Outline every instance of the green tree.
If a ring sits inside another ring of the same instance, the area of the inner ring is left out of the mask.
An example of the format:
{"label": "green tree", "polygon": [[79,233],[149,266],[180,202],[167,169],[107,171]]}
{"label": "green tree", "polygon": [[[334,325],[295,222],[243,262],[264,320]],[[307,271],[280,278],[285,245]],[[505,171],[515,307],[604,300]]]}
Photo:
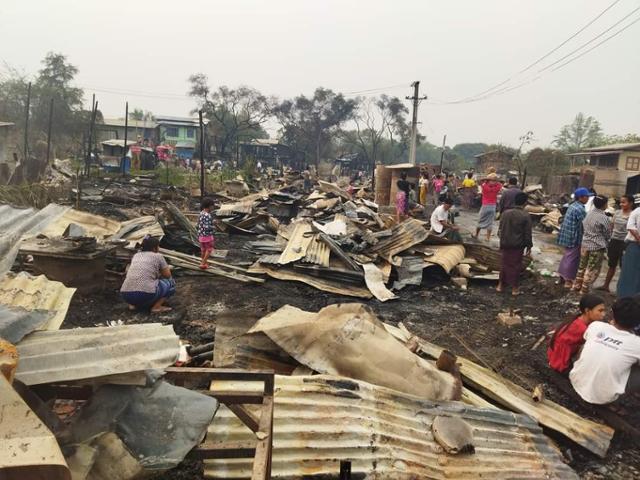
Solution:
{"label": "green tree", "polygon": [[243,86],[233,89],[226,86],[222,86],[211,92],[206,74],[199,73],[189,77],[190,86],[189,95],[195,98],[198,104],[198,109],[202,109],[205,117],[209,120],[208,129],[215,141],[218,154],[223,157],[228,157],[233,146],[240,140],[244,141],[257,138],[263,138],[267,136],[263,126],[269,119],[275,100],[267,97],[254,88]]}
{"label": "green tree", "polygon": [[558,150],[546,148],[547,149],[538,148],[534,148],[526,154],[524,161],[528,174],[544,178],[547,176],[560,174],[568,172],[570,167],[570,161],[564,152]]}
{"label": "green tree", "polygon": [[140,121],[149,120],[153,120],[154,117],[152,113],[153,112],[147,111],[146,112],[142,109],[138,108],[134,108],[133,111],[129,112],[129,119],[131,120]]}
{"label": "green tree", "polygon": [[329,89],[318,87],[311,98],[301,95],[292,99],[284,100],[272,110],[281,125],[283,137],[290,145],[299,150],[308,153],[312,153],[317,169],[321,159],[327,154],[332,143],[332,139],[344,124],[355,117],[358,100],[344,98],[343,94],[338,94]]}
{"label": "green tree", "polygon": [[571,153],[578,151],[585,148],[596,146],[602,142],[603,136],[600,124],[593,116],[586,116],[582,113],[578,113],[571,124],[563,126],[558,134],[554,138],[553,144],[563,151]]}
{"label": "green tree", "polygon": [[482,153],[486,151],[488,145],[484,143],[461,143],[456,145],[452,148],[453,152],[461,158],[463,162],[465,168],[475,167],[476,161],[475,156]]}
{"label": "green tree", "polygon": [[358,154],[362,155],[367,165],[374,169],[375,163],[383,161],[385,140],[391,140],[394,135],[401,136],[408,131],[406,116],[408,109],[404,103],[397,97],[390,97],[384,94],[376,98],[359,99],[357,113],[354,117],[354,123],[356,128],[343,134],[344,143],[352,145]]}
{"label": "green tree", "polygon": [[640,143],[640,135],[631,133],[624,135],[615,135],[617,134],[609,135],[605,135],[602,140],[602,144],[605,145],[619,144],[628,143]]}

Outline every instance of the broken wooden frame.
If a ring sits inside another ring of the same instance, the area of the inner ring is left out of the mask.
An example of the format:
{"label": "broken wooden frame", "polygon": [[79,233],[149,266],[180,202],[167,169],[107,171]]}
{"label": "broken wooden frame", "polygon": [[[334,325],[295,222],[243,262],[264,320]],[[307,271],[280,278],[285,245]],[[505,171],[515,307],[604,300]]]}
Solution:
{"label": "broken wooden frame", "polygon": [[[256,436],[256,442],[210,442],[206,441],[194,449],[189,455],[198,459],[243,458],[254,458],[251,480],[267,480],[271,478],[274,396],[274,372],[270,370],[255,370],[251,371],[234,369],[169,367],[165,370],[166,374],[165,379],[177,385],[209,384],[213,381],[241,381],[262,382],[264,386],[262,391],[219,391],[214,388],[198,391],[206,395],[212,396],[229,408]],[[261,405],[258,417],[244,407],[248,404]]]}

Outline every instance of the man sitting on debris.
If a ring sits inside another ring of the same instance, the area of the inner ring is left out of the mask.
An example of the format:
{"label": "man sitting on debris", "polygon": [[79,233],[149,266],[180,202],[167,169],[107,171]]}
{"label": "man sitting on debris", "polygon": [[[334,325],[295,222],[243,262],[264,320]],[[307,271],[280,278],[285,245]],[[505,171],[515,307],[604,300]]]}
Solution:
{"label": "man sitting on debris", "polygon": [[453,205],[453,201],[447,197],[442,204],[435,208],[430,218],[431,230],[436,236],[443,237],[455,242],[462,242],[462,238],[459,232],[459,227],[449,222],[449,211]]}
{"label": "man sitting on debris", "polygon": [[575,390],[585,402],[601,405],[616,401],[621,395],[640,392],[640,337],[633,333],[633,329],[640,324],[640,305],[636,299],[629,297],[617,299],[612,307],[613,319],[608,323],[596,321],[589,325],[584,335],[585,344],[579,357],[570,373],[569,378]]}
{"label": "man sitting on debris", "polygon": [[501,261],[500,277],[496,290],[500,293],[505,286],[512,286],[512,295],[519,295],[519,278],[522,271],[522,260],[525,253],[529,255],[532,247],[532,224],[530,216],[523,208],[528,198],[527,194],[520,192],[514,198],[515,208],[508,210],[501,216],[499,230]]}
{"label": "man sitting on debris", "polygon": [[175,283],[172,277],[170,268],[162,255],[158,253],[159,247],[159,239],[147,235],[142,242],[142,251],[135,254],[132,259],[120,291],[123,298],[128,304],[130,310],[150,308],[152,313],[159,313],[171,311],[170,307],[163,306],[166,299],[175,293]]}

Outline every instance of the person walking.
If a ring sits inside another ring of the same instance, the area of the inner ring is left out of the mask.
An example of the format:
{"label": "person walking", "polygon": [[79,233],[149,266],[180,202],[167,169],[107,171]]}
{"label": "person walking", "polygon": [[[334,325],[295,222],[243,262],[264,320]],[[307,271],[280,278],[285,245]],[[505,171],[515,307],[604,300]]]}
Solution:
{"label": "person walking", "polygon": [[466,175],[462,183],[463,197],[463,203],[466,208],[471,208],[473,205],[473,200],[477,191],[477,185],[475,180],[473,177],[473,172],[471,171],[466,174]]}
{"label": "person walking", "polygon": [[608,264],[608,268],[604,282],[602,286],[595,289],[610,292],[610,284],[616,271],[618,265],[622,266],[622,259],[626,245],[625,240],[627,233],[627,223],[634,206],[634,198],[630,195],[623,195],[620,200],[620,209],[615,212],[613,218],[613,232],[607,250]]}
{"label": "person walking", "polygon": [[522,271],[522,260],[524,255],[530,254],[532,246],[532,224],[530,216],[523,208],[528,199],[527,193],[519,192],[514,199],[514,208],[507,211],[501,216],[499,228],[501,263],[499,282],[496,288],[497,292],[502,292],[505,287],[511,287],[513,296],[519,295],[519,278]]}
{"label": "person walking", "polygon": [[564,284],[565,288],[572,288],[578,270],[580,259],[580,249],[583,233],[583,227],[582,222],[586,216],[585,205],[587,203],[590,193],[588,189],[581,187],[574,192],[574,201],[569,207],[564,216],[557,239],[557,244],[565,248],[565,250],[559,265],[558,272]]}
{"label": "person walking", "polygon": [[594,207],[592,211],[588,213],[583,221],[583,236],[581,246],[581,252],[579,266],[572,289],[582,294],[586,294],[599,275],[608,243],[611,236],[611,222],[608,216],[604,212],[608,201],[607,197],[601,196],[595,196],[593,202]]}
{"label": "person walking", "polygon": [[510,209],[515,208],[515,199],[518,194],[523,192],[518,186],[516,181],[518,181],[516,177],[510,177],[508,180],[508,184],[506,189],[502,193],[501,198],[499,204],[498,212],[501,214]]}
{"label": "person walking", "polygon": [[433,179],[432,186],[432,191],[433,201],[434,205],[438,205],[439,201],[439,196],[442,189],[444,185],[444,180],[441,174],[436,174]]}
{"label": "person walking", "polygon": [[496,173],[492,172],[481,182],[482,198],[482,205],[479,214],[479,218],[475,235],[472,236],[477,239],[481,230],[483,229],[487,230],[486,239],[488,241],[490,240],[494,219],[495,221],[496,211],[497,197],[502,188],[502,184],[498,180]]}
{"label": "person walking", "polygon": [[640,291],[640,207],[637,206],[640,204],[640,197],[637,197],[635,201],[636,208],[630,213],[627,225],[627,234],[625,241],[627,245],[622,260],[622,268],[617,287],[617,293],[618,297],[624,297],[637,295]]}
{"label": "person walking", "polygon": [[400,180],[397,181],[397,186],[398,190],[396,194],[396,210],[397,222],[400,223],[406,216],[408,212],[408,202],[409,198],[410,184],[407,180],[407,173],[402,171]]}

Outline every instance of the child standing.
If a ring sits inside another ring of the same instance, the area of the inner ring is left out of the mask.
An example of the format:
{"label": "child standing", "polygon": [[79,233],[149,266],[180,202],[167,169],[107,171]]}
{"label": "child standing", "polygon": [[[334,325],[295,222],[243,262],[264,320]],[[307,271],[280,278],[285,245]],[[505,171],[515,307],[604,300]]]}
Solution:
{"label": "child standing", "polygon": [[214,202],[208,198],[204,198],[201,203],[201,212],[198,219],[197,227],[198,237],[201,249],[201,269],[207,269],[208,265],[207,261],[214,247],[214,237],[213,220],[210,212]]}
{"label": "child standing", "polygon": [[567,321],[556,327],[555,332],[550,340],[547,352],[548,361],[551,368],[561,373],[567,372],[573,364],[573,358],[584,343],[584,334],[590,324],[595,321],[603,321],[605,314],[605,307],[603,299],[598,296],[591,294],[586,294],[581,299],[579,305],[580,315],[574,319]]}

